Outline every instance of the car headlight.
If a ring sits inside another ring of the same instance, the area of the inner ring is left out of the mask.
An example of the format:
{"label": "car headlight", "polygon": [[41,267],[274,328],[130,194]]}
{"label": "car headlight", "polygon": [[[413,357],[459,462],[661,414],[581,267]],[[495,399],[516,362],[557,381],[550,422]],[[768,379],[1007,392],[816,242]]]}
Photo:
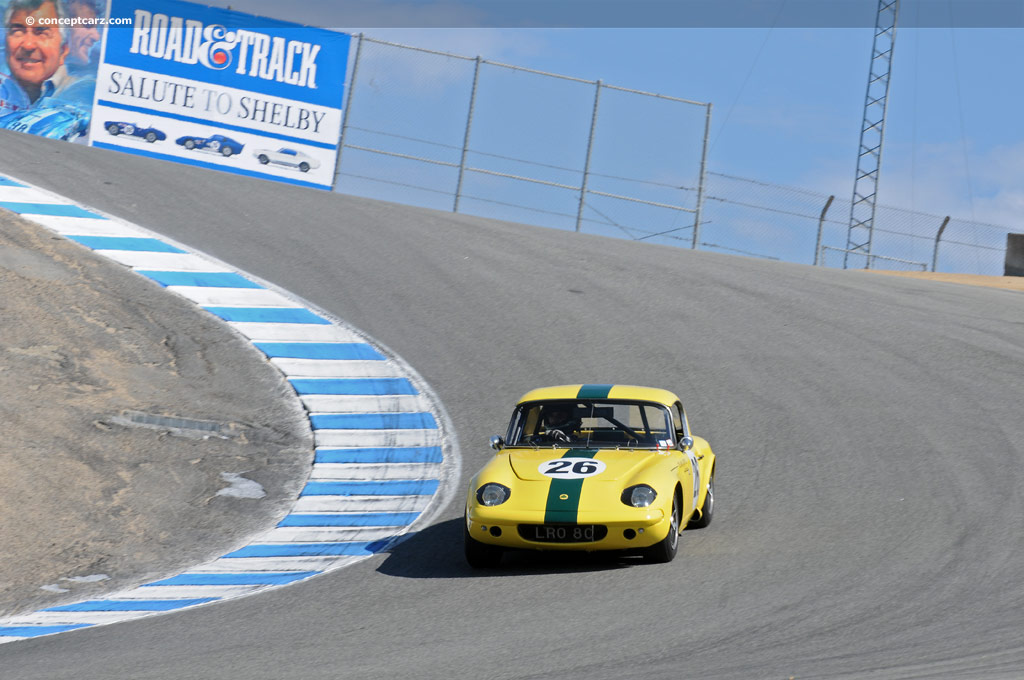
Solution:
{"label": "car headlight", "polygon": [[477,490],[476,495],[478,501],[481,505],[490,507],[499,505],[507,501],[510,496],[510,489],[503,485],[496,483],[486,483]]}
{"label": "car headlight", "polygon": [[644,484],[632,486],[624,490],[621,499],[624,504],[639,508],[644,507],[649,507],[654,501],[657,495],[656,491],[651,487]]}

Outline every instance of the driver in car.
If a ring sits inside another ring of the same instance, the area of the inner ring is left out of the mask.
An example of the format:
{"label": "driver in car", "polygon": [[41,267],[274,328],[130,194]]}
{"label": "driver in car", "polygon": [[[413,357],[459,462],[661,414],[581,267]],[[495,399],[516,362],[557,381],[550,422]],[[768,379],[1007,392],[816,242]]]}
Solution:
{"label": "driver in car", "polygon": [[571,443],[578,438],[581,424],[581,420],[573,418],[573,407],[569,404],[551,404],[544,407],[542,418],[542,422],[545,428],[538,438],[544,441]]}

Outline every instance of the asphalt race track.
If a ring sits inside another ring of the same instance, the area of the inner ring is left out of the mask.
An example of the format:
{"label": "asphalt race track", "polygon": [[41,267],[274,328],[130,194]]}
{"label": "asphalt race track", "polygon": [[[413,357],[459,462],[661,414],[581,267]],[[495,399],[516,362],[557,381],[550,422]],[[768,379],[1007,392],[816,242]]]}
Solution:
{"label": "asphalt race track", "polygon": [[242,178],[5,132],[0,135],[0,171],[153,229],[288,289],[366,331],[408,361],[431,384],[453,418],[463,455],[464,482],[488,457],[487,438],[503,431],[513,402],[532,386],[578,382],[651,384],[683,395],[694,432],[709,439],[718,457],[716,521],[709,529],[684,533],[677,561],[660,567],[606,558],[518,555],[493,574],[473,572],[461,560],[461,502],[450,505],[440,521],[392,550],[355,566],[263,595],[163,616],[0,646],[0,677],[13,679],[198,680],[457,678],[1017,678],[1024,677],[1024,502],[1022,388],[1024,384],[1024,295],[1018,292],[867,275],[661,247],[415,209]]}

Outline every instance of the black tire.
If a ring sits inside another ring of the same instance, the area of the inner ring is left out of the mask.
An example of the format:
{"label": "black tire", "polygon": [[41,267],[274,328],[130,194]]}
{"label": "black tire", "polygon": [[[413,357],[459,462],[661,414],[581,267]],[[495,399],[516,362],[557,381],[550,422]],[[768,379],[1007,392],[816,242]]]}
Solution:
{"label": "black tire", "polygon": [[111,124],[107,129],[108,133],[116,137],[120,132],[119,128],[116,124]]}
{"label": "black tire", "polygon": [[309,164],[305,162],[303,162],[298,165],[300,171],[304,173],[307,172],[310,168]]}
{"label": "black tire", "polygon": [[667,563],[672,561],[677,553],[681,519],[681,511],[678,494],[674,494],[672,513],[669,531],[664,539],[658,543],[646,549],[643,554],[644,560],[649,563]]}
{"label": "black tire", "polygon": [[710,525],[713,517],[714,505],[714,472],[713,470],[708,481],[706,497],[701,509],[699,517],[690,520],[687,527],[696,529],[705,528]]}
{"label": "black tire", "polygon": [[501,548],[479,542],[471,537],[464,521],[464,545],[465,559],[470,566],[475,569],[490,569],[497,568],[500,564],[503,552]]}
{"label": "black tire", "polygon": [[269,163],[269,158],[265,154],[261,154],[257,157],[259,162],[260,163],[265,165]]}
{"label": "black tire", "polygon": [[154,143],[157,139],[157,134],[151,131],[146,133],[145,137],[145,141],[150,143]]}

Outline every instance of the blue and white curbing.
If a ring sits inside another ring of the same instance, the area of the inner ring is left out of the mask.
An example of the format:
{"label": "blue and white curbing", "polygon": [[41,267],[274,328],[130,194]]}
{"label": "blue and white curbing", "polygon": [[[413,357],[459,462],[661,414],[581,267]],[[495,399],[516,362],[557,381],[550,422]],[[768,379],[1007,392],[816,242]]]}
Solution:
{"label": "blue and white curbing", "polygon": [[457,441],[443,406],[419,375],[401,359],[344,322],[266,282],[141,227],[81,207],[58,195],[0,175],[0,207],[15,212],[136,271],[220,318],[262,351],[290,382],[306,410],[314,436],[315,457],[309,479],[288,515],[274,528],[254,538],[243,547],[177,575],[94,600],[57,606],[0,620],[0,644],[185,609],[280,587],[350,565],[387,549],[407,533],[430,522],[449,501],[461,469]]}

